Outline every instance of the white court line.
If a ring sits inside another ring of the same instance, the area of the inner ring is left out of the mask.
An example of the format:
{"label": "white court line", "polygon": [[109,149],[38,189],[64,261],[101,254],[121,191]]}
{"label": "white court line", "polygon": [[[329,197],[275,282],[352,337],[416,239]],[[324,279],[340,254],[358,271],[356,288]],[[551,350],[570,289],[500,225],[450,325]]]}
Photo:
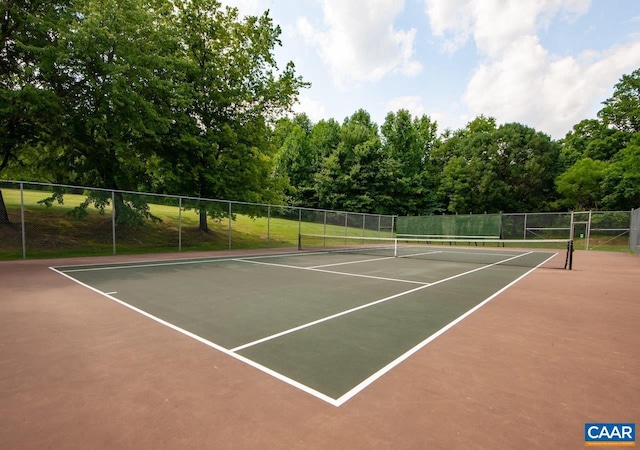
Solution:
{"label": "white court line", "polygon": [[[231,349],[232,352],[236,352],[279,337],[310,327],[351,313],[415,292],[430,287],[482,270],[525,255],[519,255],[508,259],[488,265],[477,268],[458,274],[442,279],[432,283],[423,285],[416,288],[399,293],[370,303],[363,305],[335,314],[280,332]],[[290,267],[298,269],[299,267],[292,266]]]}
{"label": "white court line", "polygon": [[283,375],[269,368],[225,348],[186,330],[112,296],[80,281],[53,267],[48,267],[53,271],[88,289],[97,293],[156,322],[193,339],[223,353],[276,378],[313,396],[334,406],[339,406],[334,399],[321,392],[307,386],[297,381]]}
{"label": "white court line", "polygon": [[[552,258],[555,254],[488,298],[432,335],[416,346],[372,375],[337,399],[333,399],[325,394],[270,369],[235,352],[237,349],[229,350],[201,337],[114,297],[80,281],[53,267],[48,267],[53,271],[84,287],[89,289],[117,303],[165,326],[219,351],[280,380],[336,407],[340,406],[353,397],[383,375],[415,353],[437,337],[485,304],[512,285]],[[431,285],[437,284],[511,260],[525,255],[519,255],[494,264],[485,266],[432,283]],[[425,285],[400,294],[403,295],[429,287],[429,285]],[[291,268],[300,268],[295,266]]]}
{"label": "white court line", "polygon": [[397,257],[402,258],[408,258],[422,256],[436,254],[445,253],[442,251],[429,251],[431,252],[413,253],[415,254],[404,255],[400,255]]}
{"label": "white court line", "polygon": [[428,337],[423,341],[373,374],[337,399],[335,400],[336,406],[340,406],[363,390],[398,365],[420,350],[438,337],[476,311],[535,270],[557,255],[555,252],[554,254],[510,283],[487,298],[445,326]]}
{"label": "white court line", "polygon": [[369,259],[365,260],[351,261],[338,263],[326,264],[314,266],[306,267],[309,269],[316,269],[320,268],[336,266],[353,264],[366,263],[370,262],[386,260],[391,259],[395,259],[395,257],[381,257],[379,258]]}
{"label": "white court line", "polygon": [[298,270],[310,271],[333,274],[345,276],[374,279],[376,280],[397,282],[424,285],[428,285],[431,283],[409,280],[383,277],[368,275],[334,271],[327,270],[308,267],[279,264],[276,264],[258,261],[241,259],[235,261],[253,264],[286,268]]}
{"label": "white court line", "polygon": [[[107,270],[114,270],[134,268],[139,268],[156,267],[177,265],[198,264],[205,264],[219,262],[237,261],[241,259],[237,257],[203,259],[185,260],[176,260],[165,262],[134,263],[127,265],[115,265],[93,264],[82,266],[57,266],[57,269],[66,273]],[[300,253],[286,253],[275,255],[257,255],[244,257],[244,259],[251,260],[256,259],[279,258],[284,257],[314,255],[326,253],[327,252],[302,252]],[[73,269],[64,269],[68,267],[76,267]]]}

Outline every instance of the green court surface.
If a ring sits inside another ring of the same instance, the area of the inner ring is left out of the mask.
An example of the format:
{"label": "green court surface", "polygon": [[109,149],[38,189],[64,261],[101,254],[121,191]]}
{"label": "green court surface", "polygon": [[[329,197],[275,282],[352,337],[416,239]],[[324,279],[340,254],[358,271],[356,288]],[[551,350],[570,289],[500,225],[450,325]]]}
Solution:
{"label": "green court surface", "polygon": [[334,253],[296,253],[103,265],[57,267],[52,269],[101,294],[155,320],[247,363],[333,405],[339,406],[515,281],[555,255],[549,251],[522,254],[528,265],[511,265],[507,262],[514,257],[513,250],[493,249],[493,263],[480,264]]}

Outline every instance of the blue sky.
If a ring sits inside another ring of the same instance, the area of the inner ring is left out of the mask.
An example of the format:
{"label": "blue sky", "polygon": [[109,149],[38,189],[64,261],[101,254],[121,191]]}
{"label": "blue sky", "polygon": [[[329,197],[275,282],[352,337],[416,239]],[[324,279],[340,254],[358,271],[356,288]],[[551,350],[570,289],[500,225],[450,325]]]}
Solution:
{"label": "blue sky", "polygon": [[223,0],[224,4],[235,6],[244,14],[259,14],[268,8],[274,21],[282,28],[282,46],[276,51],[281,67],[293,60],[297,73],[313,86],[302,91],[295,112],[306,112],[314,122],[332,117],[340,122],[362,107],[380,126],[388,112],[406,108],[415,116],[426,115],[437,121],[439,130],[458,129],[480,114],[495,117],[499,123],[519,122],[559,139],[581,120],[594,117],[621,77],[640,67],[640,0],[277,0]]}

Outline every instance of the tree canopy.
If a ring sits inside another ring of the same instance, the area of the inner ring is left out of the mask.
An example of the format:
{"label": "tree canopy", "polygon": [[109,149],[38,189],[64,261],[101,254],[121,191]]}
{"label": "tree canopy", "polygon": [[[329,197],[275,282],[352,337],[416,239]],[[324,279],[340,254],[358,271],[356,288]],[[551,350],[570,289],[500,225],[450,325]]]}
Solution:
{"label": "tree canopy", "polygon": [[[341,122],[330,118],[313,123],[306,114],[290,114],[302,89],[308,86],[290,62],[279,68],[275,55],[282,32],[266,11],[263,15],[242,17],[236,8],[225,7],[215,0],[42,0],[5,2],[0,5],[0,177],[235,200],[394,214],[513,212],[570,209],[628,209],[640,206],[640,68],[622,76],[596,117],[579,122],[558,142],[523,123],[497,124],[495,118],[480,115],[458,130],[438,131],[438,124],[428,116],[413,117],[406,109],[389,112],[379,127],[362,108]],[[119,221],[150,218],[143,205],[132,204],[119,195],[115,200]],[[201,228],[206,231],[206,217],[225,215],[210,205],[200,204]],[[102,208],[107,200],[94,193],[89,199]],[[0,223],[7,220],[0,193]]]}
{"label": "tree canopy", "polygon": [[[275,151],[269,141],[269,124],[291,108],[305,84],[296,74],[293,62],[280,70],[273,54],[281,32],[266,12],[259,17],[240,17],[236,8],[224,7],[216,0],[78,0],[74,2],[3,2],[0,90],[2,124],[0,170],[13,163],[14,172],[30,178],[115,189],[169,191],[185,195],[279,202],[282,190],[271,175]],[[124,202],[121,195],[116,202],[117,213],[137,207]]]}

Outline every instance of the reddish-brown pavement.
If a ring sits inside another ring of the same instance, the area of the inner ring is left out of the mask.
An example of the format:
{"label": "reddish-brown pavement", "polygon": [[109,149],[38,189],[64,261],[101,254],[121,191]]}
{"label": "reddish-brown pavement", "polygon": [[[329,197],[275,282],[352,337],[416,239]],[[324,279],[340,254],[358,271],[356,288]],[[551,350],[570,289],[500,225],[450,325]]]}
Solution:
{"label": "reddish-brown pavement", "polygon": [[[0,263],[0,449],[347,449],[561,449],[584,448],[584,422],[640,422],[640,257],[621,253],[577,252],[574,271],[538,269],[471,315],[343,405],[337,408],[126,308],[47,269],[60,261],[13,261]],[[64,264],[124,260],[120,257],[66,260]]]}

